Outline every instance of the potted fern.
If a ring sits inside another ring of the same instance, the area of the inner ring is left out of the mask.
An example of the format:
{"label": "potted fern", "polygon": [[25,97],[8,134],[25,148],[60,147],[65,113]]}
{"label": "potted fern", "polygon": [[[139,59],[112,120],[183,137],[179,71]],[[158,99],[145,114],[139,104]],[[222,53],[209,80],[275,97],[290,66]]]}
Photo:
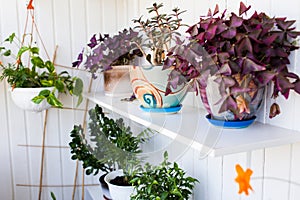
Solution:
{"label": "potted fern", "polygon": [[[194,90],[199,94],[208,113],[207,118],[211,123],[221,126],[241,128],[249,125],[254,121],[257,110],[260,108],[265,92],[266,87],[272,87],[272,98],[274,102],[271,107],[269,117],[273,117],[280,113],[279,106],[275,100],[281,94],[284,98],[288,98],[291,90],[300,93],[300,81],[298,75],[289,71],[288,66],[291,63],[289,57],[292,52],[299,48],[296,44],[296,39],[300,34],[292,25],[296,22],[285,18],[271,17],[263,12],[260,13],[256,12],[251,16],[247,18],[246,13],[252,6],[246,6],[241,2],[238,14],[232,13],[228,16],[224,10],[219,16],[219,9],[217,5],[213,13],[210,9],[208,16],[202,16],[197,24],[190,27],[187,31],[190,35],[190,43],[179,45],[173,49],[169,59],[166,63],[166,68],[177,66],[173,70],[188,80],[192,78]],[[176,77],[173,84],[176,85]],[[172,86],[168,88],[172,91]]]}
{"label": "potted fern", "polygon": [[[52,61],[42,59],[39,54],[40,48],[34,45],[32,35],[28,35],[24,34],[21,40],[13,33],[6,39],[5,39],[0,48],[0,54],[8,59],[0,63],[2,70],[0,76],[0,81],[5,79],[11,87],[11,93],[12,99],[16,105],[23,109],[31,111],[38,112],[49,108],[52,106],[62,108],[64,104],[56,97],[60,93],[68,93],[72,95],[78,96],[77,106],[81,103],[83,99],[82,95],[83,87],[83,83],[81,79],[77,77],[73,77],[66,71],[58,73],[56,72],[55,67]],[[30,37],[27,46],[24,42],[26,37]],[[16,53],[13,53],[15,49],[17,49]]]}

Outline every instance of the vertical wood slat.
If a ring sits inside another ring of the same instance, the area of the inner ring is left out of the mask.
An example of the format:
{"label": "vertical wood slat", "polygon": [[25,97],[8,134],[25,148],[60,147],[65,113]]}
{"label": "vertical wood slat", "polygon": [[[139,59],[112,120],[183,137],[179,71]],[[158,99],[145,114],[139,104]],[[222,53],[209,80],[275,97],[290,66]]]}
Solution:
{"label": "vertical wood slat", "polygon": [[290,152],[291,145],[285,145],[287,146],[276,147],[267,149],[266,152],[264,172],[264,199],[288,199],[289,190],[290,188],[289,180],[290,176],[290,161],[291,157]]}
{"label": "vertical wood slat", "polygon": [[[14,185],[13,192],[11,195],[14,199],[31,199],[31,191],[15,187],[15,182],[27,181],[31,180],[28,174],[30,170],[27,164],[29,162],[28,157],[28,151],[22,151],[16,147],[19,142],[26,143],[26,130],[24,112],[19,109],[14,105],[12,103],[8,91],[7,96],[7,102],[6,106],[7,112],[6,118],[8,121],[8,130],[10,141],[10,147],[12,164],[11,173],[9,171],[6,175],[12,174],[11,180]],[[24,20],[24,12],[20,12],[21,8],[17,1],[8,1],[5,5],[1,11],[2,16],[1,26],[2,24],[2,35],[1,39],[7,38],[6,37],[13,32],[19,35],[19,33],[24,31],[20,31],[20,21],[23,17]],[[10,21],[6,20],[9,15],[14,21]],[[6,184],[5,182],[0,185]]]}

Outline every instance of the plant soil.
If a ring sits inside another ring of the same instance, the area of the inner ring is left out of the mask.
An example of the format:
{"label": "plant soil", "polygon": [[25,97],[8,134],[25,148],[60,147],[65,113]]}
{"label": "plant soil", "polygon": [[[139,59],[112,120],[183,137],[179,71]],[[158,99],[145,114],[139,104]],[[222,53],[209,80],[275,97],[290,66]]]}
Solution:
{"label": "plant soil", "polygon": [[124,176],[117,176],[117,177],[111,180],[110,181],[111,184],[121,186],[131,186],[131,184],[129,184],[127,180],[126,181]]}

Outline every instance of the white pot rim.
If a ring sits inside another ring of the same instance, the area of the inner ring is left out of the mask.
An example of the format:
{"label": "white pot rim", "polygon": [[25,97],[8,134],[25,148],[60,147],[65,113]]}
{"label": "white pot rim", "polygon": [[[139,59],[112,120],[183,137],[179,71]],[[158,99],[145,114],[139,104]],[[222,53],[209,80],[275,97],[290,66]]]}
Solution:
{"label": "white pot rim", "polygon": [[24,91],[28,90],[35,91],[39,91],[45,89],[51,90],[54,89],[54,85],[53,87],[42,87],[28,88],[24,88],[20,87],[12,89],[11,87],[9,88],[11,92],[16,91]]}

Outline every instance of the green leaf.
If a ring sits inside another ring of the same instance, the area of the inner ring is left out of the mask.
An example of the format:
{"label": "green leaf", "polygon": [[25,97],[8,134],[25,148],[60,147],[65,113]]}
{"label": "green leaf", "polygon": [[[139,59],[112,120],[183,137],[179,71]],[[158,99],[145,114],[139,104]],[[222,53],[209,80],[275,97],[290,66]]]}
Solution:
{"label": "green leaf", "polygon": [[44,68],[45,67],[44,62],[39,56],[36,56],[32,57],[31,61],[33,65],[34,65],[40,68]]}
{"label": "green leaf", "polygon": [[12,33],[6,40],[5,38],[6,43],[7,41],[11,43],[12,43],[15,37],[15,33]]}
{"label": "green leaf", "polygon": [[54,83],[53,80],[42,80],[40,81],[42,85],[42,86],[47,87],[52,87]]}
{"label": "green leaf", "polygon": [[37,96],[33,98],[32,100],[35,104],[39,104],[47,97],[43,96]]}
{"label": "green leaf", "polygon": [[50,90],[46,89],[44,90],[43,90],[39,93],[39,97],[40,96],[48,97],[50,94]]}
{"label": "green leaf", "polygon": [[31,49],[30,47],[30,52],[34,54],[39,54],[39,48],[37,47],[32,47]]}
{"label": "green leaf", "polygon": [[64,92],[64,87],[65,89],[64,85],[63,80],[62,82],[59,78],[55,83],[55,85],[56,89],[60,92]]}
{"label": "green leaf", "polygon": [[26,46],[22,46],[19,50],[17,56],[17,57],[21,57],[22,54],[30,49],[30,48]]}
{"label": "green leaf", "polygon": [[76,78],[75,82],[75,86],[73,92],[74,95],[79,96],[82,94],[83,90],[83,82],[80,78]]}
{"label": "green leaf", "polygon": [[168,192],[164,191],[166,192],[164,192],[161,194],[161,198],[162,200],[167,199],[168,195]]}
{"label": "green leaf", "polygon": [[78,96],[77,105],[76,104],[77,108],[82,102],[83,100],[83,96],[81,95]]}
{"label": "green leaf", "polygon": [[6,56],[10,56],[11,54],[11,50],[8,50],[4,52],[3,55]]}
{"label": "green leaf", "polygon": [[50,61],[46,61],[45,65],[47,69],[50,73],[54,72],[55,70],[54,64]]}
{"label": "green leaf", "polygon": [[53,192],[50,193],[51,195],[52,200],[56,200],[56,198]]}
{"label": "green leaf", "polygon": [[63,104],[59,101],[53,93],[54,92],[50,93],[48,97],[47,96],[47,101],[50,105],[60,108],[62,108]]}

